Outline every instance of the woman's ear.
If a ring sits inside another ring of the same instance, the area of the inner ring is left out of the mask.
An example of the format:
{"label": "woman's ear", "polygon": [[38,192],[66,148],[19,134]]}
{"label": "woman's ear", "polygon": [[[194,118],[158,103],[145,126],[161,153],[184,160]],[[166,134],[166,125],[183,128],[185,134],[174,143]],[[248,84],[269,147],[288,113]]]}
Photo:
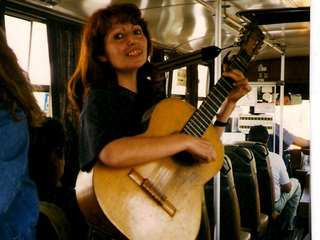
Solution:
{"label": "woman's ear", "polygon": [[107,56],[105,55],[100,55],[97,57],[99,61],[103,62],[107,62]]}
{"label": "woman's ear", "polygon": [[60,155],[55,152],[57,151],[53,151],[51,155],[51,161],[53,164],[52,174],[51,179],[52,177],[51,181],[57,186],[61,186],[61,184],[60,180],[64,174],[65,162],[64,156],[57,156]]}

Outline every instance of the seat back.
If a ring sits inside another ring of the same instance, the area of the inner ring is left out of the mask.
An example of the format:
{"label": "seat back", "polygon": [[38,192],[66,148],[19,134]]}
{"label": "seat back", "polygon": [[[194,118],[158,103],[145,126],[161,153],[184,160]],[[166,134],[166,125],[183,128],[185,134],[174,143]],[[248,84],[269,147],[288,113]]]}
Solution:
{"label": "seat back", "polygon": [[58,240],[71,240],[72,234],[70,225],[64,212],[57,206],[51,203],[40,201],[40,215],[38,224],[36,230],[37,239]]}
{"label": "seat back", "polygon": [[255,161],[254,156],[251,150],[246,147],[240,145],[235,144],[235,145],[224,145],[225,153],[231,161],[235,186],[238,198],[240,208],[241,226],[247,229],[251,232],[255,234],[260,226],[260,203],[258,186],[256,165]]}
{"label": "seat back", "polygon": [[238,198],[235,187],[232,169],[232,165],[231,161],[228,156],[225,155],[223,165],[220,171],[220,214],[220,239],[226,239],[224,240],[235,239],[240,239],[241,231],[240,206],[239,208]]}
{"label": "seat back", "polygon": [[[220,171],[220,239],[224,240],[235,239],[241,239],[241,228],[240,209],[237,195],[235,187],[232,169],[232,164],[229,158],[225,154],[224,161],[222,167]],[[204,188],[205,192],[207,206],[208,212],[214,212],[214,201],[213,203],[214,195],[214,180],[212,179],[206,183]],[[209,214],[209,217],[211,217],[210,222],[214,223],[212,214]],[[212,232],[215,229],[211,229]]]}
{"label": "seat back", "polygon": [[290,152],[290,164],[294,172],[297,169],[301,169],[303,166],[303,162],[302,153],[301,149],[291,149]]}
{"label": "seat back", "polygon": [[251,150],[254,156],[256,164],[259,193],[260,201],[261,212],[269,216],[270,219],[272,219],[274,215],[275,211],[275,206],[274,208],[275,203],[274,186],[272,171],[269,157],[269,153],[267,147],[263,143],[247,141],[245,142],[238,142],[237,144],[247,147]]}

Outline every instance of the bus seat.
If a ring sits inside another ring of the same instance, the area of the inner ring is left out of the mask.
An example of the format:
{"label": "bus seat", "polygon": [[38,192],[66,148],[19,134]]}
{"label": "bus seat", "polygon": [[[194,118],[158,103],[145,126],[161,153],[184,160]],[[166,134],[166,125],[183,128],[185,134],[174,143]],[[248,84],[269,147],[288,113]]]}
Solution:
{"label": "bus seat", "polygon": [[310,173],[307,173],[306,175],[305,186],[301,196],[300,202],[298,206],[297,212],[297,216],[301,218],[308,219],[309,219],[310,213]]}
{"label": "bus seat", "polygon": [[71,229],[70,225],[64,212],[57,206],[51,203],[40,201],[40,215],[38,224],[36,228],[36,233],[37,239],[56,240],[70,240],[72,236]]}
{"label": "bus seat", "polygon": [[[225,240],[247,240],[251,239],[251,234],[248,232],[242,231],[241,228],[240,210],[232,172],[232,165],[230,159],[225,154],[223,165],[220,171],[220,219],[220,239]],[[207,196],[210,196],[211,199],[213,198],[213,178],[205,186],[205,191]],[[213,202],[211,201],[210,204],[210,211],[213,212]],[[208,204],[208,198],[207,202]]]}
{"label": "bus seat", "polygon": [[232,167],[230,159],[225,155],[223,165],[220,171],[220,200],[221,198],[220,205],[220,239],[240,239],[241,225],[240,212],[239,205],[234,184],[233,179],[232,171]]}
{"label": "bus seat", "polygon": [[301,149],[291,149],[290,152],[291,152],[290,155],[291,153],[290,160],[290,164],[293,170],[293,171],[297,169],[301,169],[303,165],[303,161]]}
{"label": "bus seat", "polygon": [[224,240],[235,239],[239,239],[244,240],[251,239],[251,233],[247,232],[241,230],[241,226],[240,211],[238,199],[235,187],[232,169],[232,164],[230,159],[225,154],[223,166],[221,170],[220,181],[220,199],[223,201],[220,201],[220,239],[226,239]]}
{"label": "bus seat", "polygon": [[240,212],[241,224],[243,230],[251,233],[253,239],[256,239],[263,235],[266,231],[268,226],[268,215],[264,214],[260,212],[260,204],[256,165],[254,156],[251,150],[247,147],[236,144],[234,145],[224,145],[225,153],[231,161],[235,186],[238,198],[240,208]]}
{"label": "bus seat", "polygon": [[240,239],[243,240],[250,240],[251,238],[251,234],[249,232],[241,231],[240,235]]}
{"label": "bus seat", "polygon": [[307,149],[291,149],[290,152],[290,163],[292,170],[293,173],[292,174],[293,177],[298,179],[301,185],[301,192],[303,192],[305,187],[307,183],[306,181],[307,179],[307,174],[310,173],[310,163],[305,159],[309,156],[304,154],[306,150]]}
{"label": "bus seat", "polygon": [[257,172],[257,176],[259,189],[260,207],[262,213],[267,214],[270,220],[275,220],[280,214],[275,209],[275,202],[274,185],[273,178],[270,161],[269,156],[269,152],[266,146],[263,143],[247,141],[245,142],[237,142],[237,144],[247,147],[251,150],[254,156],[256,164]]}

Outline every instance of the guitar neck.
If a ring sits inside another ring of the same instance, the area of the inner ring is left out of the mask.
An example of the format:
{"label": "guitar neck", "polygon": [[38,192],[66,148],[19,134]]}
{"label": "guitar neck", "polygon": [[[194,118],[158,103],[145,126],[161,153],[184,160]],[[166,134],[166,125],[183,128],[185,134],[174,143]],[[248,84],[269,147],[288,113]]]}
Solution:
{"label": "guitar neck", "polygon": [[[232,89],[233,80],[222,76],[214,87],[210,91],[208,95],[205,99],[201,105],[195,112],[183,128],[182,132],[194,136],[201,137],[209,126],[216,115],[218,110],[222,105],[225,100]],[[248,69],[248,64],[251,58],[244,50],[240,50],[238,54],[233,56],[230,61],[227,71],[228,72],[234,69],[240,70],[242,73]]]}

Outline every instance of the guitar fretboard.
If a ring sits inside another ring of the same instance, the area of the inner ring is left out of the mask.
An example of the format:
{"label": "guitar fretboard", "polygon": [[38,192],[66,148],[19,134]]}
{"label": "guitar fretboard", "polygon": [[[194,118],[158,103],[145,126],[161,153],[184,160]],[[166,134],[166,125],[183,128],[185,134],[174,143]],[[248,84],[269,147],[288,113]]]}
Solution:
{"label": "guitar fretboard", "polygon": [[[233,80],[222,76],[214,87],[210,91],[208,95],[200,106],[191,117],[184,127],[182,132],[193,136],[201,137],[211,123],[217,112],[222,105],[225,100],[233,87]],[[231,71],[233,69],[237,69],[244,73],[248,68],[248,64],[251,58],[244,50],[240,50],[237,55],[233,56],[228,67],[227,72]]]}

